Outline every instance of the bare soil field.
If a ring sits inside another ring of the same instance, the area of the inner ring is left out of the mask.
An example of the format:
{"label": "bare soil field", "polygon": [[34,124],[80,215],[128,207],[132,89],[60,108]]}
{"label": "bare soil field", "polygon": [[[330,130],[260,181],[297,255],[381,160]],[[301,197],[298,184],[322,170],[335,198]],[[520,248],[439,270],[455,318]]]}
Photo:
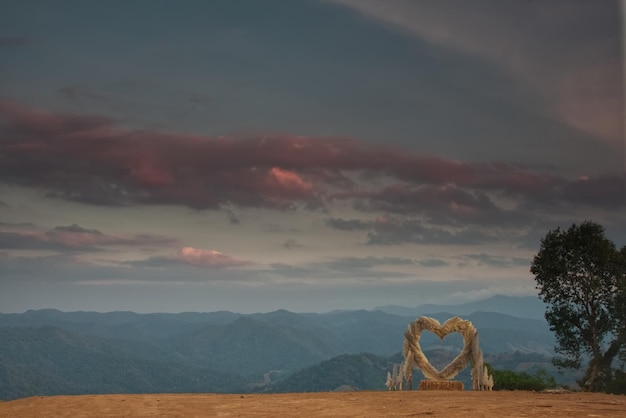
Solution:
{"label": "bare soil field", "polygon": [[539,393],[519,391],[483,392],[405,391],[398,392],[364,391],[362,392],[274,394],[269,395],[177,394],[124,395],[96,395],[33,397],[0,403],[0,417],[235,417],[417,417],[421,416],[444,417],[626,417],[626,396],[584,393]]}

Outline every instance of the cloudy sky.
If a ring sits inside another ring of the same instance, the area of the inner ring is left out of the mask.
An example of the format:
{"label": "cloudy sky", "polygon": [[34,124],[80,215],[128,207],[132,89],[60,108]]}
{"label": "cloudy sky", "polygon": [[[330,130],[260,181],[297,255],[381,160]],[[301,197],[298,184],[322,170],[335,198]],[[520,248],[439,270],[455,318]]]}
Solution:
{"label": "cloudy sky", "polygon": [[36,1],[0,0],[0,312],[15,312],[46,307],[67,310],[162,312],[229,310],[248,313],[283,308],[295,311],[368,308],[389,304],[462,303],[495,295],[536,295],[529,264],[547,230],[590,219],[605,225],[607,234],[619,247],[626,244],[626,211],[622,10],[619,1],[559,0],[232,0]]}

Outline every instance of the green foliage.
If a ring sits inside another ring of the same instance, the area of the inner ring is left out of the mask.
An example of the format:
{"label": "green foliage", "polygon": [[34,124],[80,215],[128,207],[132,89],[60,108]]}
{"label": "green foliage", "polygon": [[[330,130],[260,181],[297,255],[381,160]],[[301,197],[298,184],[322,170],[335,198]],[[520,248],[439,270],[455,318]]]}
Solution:
{"label": "green foliage", "polygon": [[558,387],[555,378],[547,373],[546,369],[538,369],[534,375],[524,372],[517,372],[510,370],[501,370],[493,369],[490,364],[486,364],[487,367],[494,380],[494,390],[517,390],[538,391]]}
{"label": "green foliage", "polygon": [[284,321],[279,324],[271,324],[248,317],[242,317],[225,326],[208,325],[189,334],[178,336],[165,342],[164,346],[199,365],[214,370],[246,376],[261,376],[269,370],[282,370],[293,371],[319,362],[339,353],[324,331],[312,326],[304,327]]}
{"label": "green foliage", "polygon": [[146,344],[86,336],[54,327],[35,328],[0,328],[0,399],[6,400],[35,395],[86,394],[96,393],[219,392],[228,391],[241,386],[243,382],[238,377],[201,368],[171,358],[168,354]]}
{"label": "green foliage", "polygon": [[549,232],[541,241],[540,250],[533,260],[531,270],[535,277],[540,298],[548,305],[545,316],[557,340],[556,351],[563,355],[564,359],[555,361],[562,367],[580,368],[584,360],[590,359],[582,379],[579,383],[584,390],[601,391],[604,385],[602,376],[609,375],[613,360],[624,348],[626,340],[626,319],[624,303],[626,296],[626,247],[618,251],[614,243],[605,237],[603,227],[589,220],[579,225],[573,225],[567,230],[556,229]]}
{"label": "green foliage", "polygon": [[626,394],[626,372],[623,370],[615,370],[612,374],[607,380],[605,390],[607,393],[618,394]]}
{"label": "green foliage", "polygon": [[[0,400],[40,395],[103,393],[210,392],[335,390],[340,387],[359,389],[384,389],[387,371],[403,360],[401,353],[389,359],[387,355],[398,352],[401,347],[398,337],[405,330],[408,319],[378,312],[361,311],[326,314],[297,314],[281,311],[265,314],[244,315],[231,313],[139,314],[128,312],[107,313],[79,312],[66,313],[52,310],[42,310],[16,314],[0,314]],[[468,316],[481,330],[481,344],[497,355],[485,355],[498,369],[513,369],[523,362],[528,373],[549,365],[541,354],[502,353],[509,345],[547,347],[554,341],[544,321],[518,319],[498,314],[476,314]],[[434,348],[425,351],[429,359],[442,366],[450,362],[457,352],[441,348],[442,343],[436,336],[426,334],[422,340],[425,348],[432,343]],[[452,334],[442,344],[462,347],[460,336]],[[471,387],[469,369],[457,376],[467,387]],[[333,357],[341,353],[371,352],[380,355],[363,354]],[[303,374],[293,372],[314,364]],[[414,381],[421,379],[421,373],[416,370]],[[451,314],[441,314],[441,320],[447,319]]]}

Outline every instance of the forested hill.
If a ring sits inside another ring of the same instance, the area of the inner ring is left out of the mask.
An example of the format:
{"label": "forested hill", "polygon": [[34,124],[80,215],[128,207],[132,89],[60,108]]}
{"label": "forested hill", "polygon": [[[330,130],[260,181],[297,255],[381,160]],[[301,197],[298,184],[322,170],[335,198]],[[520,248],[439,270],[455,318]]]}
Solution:
{"label": "forested hill", "polygon": [[[44,310],[13,314],[0,314],[0,400],[33,395],[97,393],[204,392],[237,392],[265,390],[285,390],[293,384],[287,383],[279,387],[278,382],[308,367],[312,367],[346,354],[370,353],[383,363],[401,351],[404,331],[414,317],[404,317],[377,311],[350,311],[321,314],[297,314],[283,310],[261,314],[245,315],[228,312],[165,314],[138,314],[130,312],[96,313]],[[554,341],[545,321],[518,318],[496,313],[477,312],[466,316],[479,329],[481,346],[486,354],[515,352],[550,356]],[[354,369],[354,381],[346,378],[353,372],[344,372],[342,378],[327,377],[329,386],[344,380],[344,385],[368,388],[370,383],[357,385],[359,372],[370,378],[363,361],[370,357],[339,357],[342,371]],[[461,349],[462,342],[458,334],[452,334],[442,341],[433,335],[425,332],[421,342],[423,349],[453,354]],[[447,313],[431,315],[443,321],[454,315]],[[311,379],[306,379],[308,390],[313,390]],[[383,377],[382,385],[387,372],[379,370]],[[322,371],[318,378],[322,379],[326,372]]]}
{"label": "forested hill", "polygon": [[238,376],[209,370],[175,358],[175,354],[166,352],[148,344],[126,340],[115,340],[85,335],[55,327],[46,326],[37,328],[0,328],[0,398],[5,400],[37,395],[117,393],[210,392],[227,392],[241,388],[245,381]]}

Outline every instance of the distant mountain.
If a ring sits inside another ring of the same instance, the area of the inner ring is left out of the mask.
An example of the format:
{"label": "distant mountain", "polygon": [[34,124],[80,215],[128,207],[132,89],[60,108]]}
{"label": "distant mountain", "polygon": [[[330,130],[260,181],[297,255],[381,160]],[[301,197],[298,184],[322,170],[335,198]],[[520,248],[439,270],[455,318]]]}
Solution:
{"label": "distant mountain", "polygon": [[[414,317],[403,317],[378,311],[350,311],[333,314],[318,315],[317,321],[336,335],[345,353],[369,352],[382,356],[388,356],[401,350],[405,331],[409,323],[415,319]],[[484,351],[496,353],[518,350],[524,352],[537,352],[552,355],[555,342],[554,335],[550,332],[546,320],[519,318],[508,315],[490,312],[476,312],[462,317],[471,321],[479,332],[481,346]],[[447,347],[454,349],[462,347],[462,339],[458,333],[454,333],[442,340],[428,332],[422,334],[421,343],[425,349]],[[444,312],[429,315],[442,322],[456,315],[451,313]]]}
{"label": "distant mountain", "polygon": [[200,368],[187,363],[174,361],[171,354],[146,344],[129,341],[112,340],[89,336],[50,326],[36,328],[0,328],[0,398],[5,400],[37,395],[108,393],[207,392],[226,392],[242,386],[244,381],[239,377]]}
{"label": "distant mountain", "polygon": [[[22,396],[70,393],[131,393],[197,391],[223,392],[261,390],[277,383],[279,379],[343,355],[354,355],[358,357],[342,357],[344,373],[363,379],[337,384],[345,389],[371,388],[365,382],[374,375],[364,370],[372,365],[376,368],[383,364],[371,356],[387,359],[401,352],[405,330],[415,316],[401,316],[379,311],[340,311],[323,314],[298,314],[284,310],[247,315],[228,312],[167,314],[138,314],[130,312],[97,313],[93,312],[60,312],[53,309],[13,314],[0,314],[0,400]],[[545,320],[516,317],[500,313],[478,311],[461,316],[472,321],[478,330],[481,347],[486,356],[513,353],[544,356],[553,354],[554,338]],[[425,331],[420,340],[421,347],[442,359],[456,355],[462,348],[462,339],[457,332],[442,339]],[[446,311],[429,315],[443,322],[455,315]],[[328,375],[327,388],[342,380]],[[273,390],[289,390],[276,385]],[[359,353],[372,353],[363,358]]]}
{"label": "distant mountain", "polygon": [[342,353],[353,353],[368,352],[383,356],[387,356],[401,350],[404,332],[410,320],[406,318],[377,311],[358,310],[360,311],[347,311],[328,314],[319,314],[311,317],[321,326],[327,329],[334,335],[342,349]]}
{"label": "distant mountain", "polygon": [[306,368],[266,388],[270,392],[313,392],[343,390],[384,390],[387,372],[393,368],[393,364],[386,358],[367,353],[360,354],[345,354]]}
{"label": "distant mountain", "polygon": [[[41,310],[15,314],[0,314],[0,326],[39,326],[50,325],[87,335],[149,343],[167,350],[176,349],[179,355],[205,367],[217,367],[224,371],[233,365],[226,359],[234,357],[230,347],[239,347],[240,352],[247,353],[246,346],[251,347],[250,341],[256,341],[258,355],[254,353],[243,355],[241,363],[250,365],[239,369],[253,370],[260,373],[279,368],[275,365],[280,361],[289,366],[315,363],[343,353],[367,352],[382,356],[388,356],[401,350],[404,330],[416,316],[401,316],[380,311],[344,311],[322,314],[298,314],[283,310],[267,313],[247,315],[228,312],[163,314],[138,314],[130,312],[97,313],[93,312],[62,312],[54,310]],[[491,352],[503,352],[515,349],[526,352],[535,351],[545,353],[552,350],[554,339],[545,320],[522,318],[491,312],[475,312],[460,315],[473,321],[480,333],[481,343]],[[425,332],[422,341],[425,346],[442,343],[433,335]],[[428,313],[442,322],[457,313]],[[282,346],[286,351],[276,350]]]}
{"label": "distant mountain", "polygon": [[[386,390],[385,384],[387,373],[392,371],[395,364],[400,364],[403,360],[401,353],[388,357],[377,356],[367,353],[341,355],[315,365],[306,368],[259,390],[266,392],[313,392],[351,390]],[[519,353],[510,354],[486,355],[484,360],[497,369],[507,369],[534,373],[541,368],[555,375],[557,371],[550,361],[550,357],[534,353],[529,354]],[[426,350],[424,353],[431,363],[441,369],[451,362],[458,353],[441,350]],[[467,390],[471,389],[471,375],[468,367],[457,375],[455,379],[462,382]],[[418,369],[413,371],[414,390],[420,381],[424,377]]]}
{"label": "distant mountain", "polygon": [[31,326],[35,327],[49,325],[82,333],[106,338],[125,339],[148,342],[157,342],[179,334],[197,329],[207,324],[225,324],[233,321],[243,315],[230,312],[192,313],[188,312],[176,314],[161,313],[139,314],[132,312],[114,312],[104,313],[79,311],[75,312],[64,312],[53,309],[45,309],[41,310],[31,310],[18,314],[0,314],[0,326]]}
{"label": "distant mountain", "polygon": [[332,338],[322,329],[317,328],[313,325],[306,327],[298,327],[290,325],[276,325],[260,321],[251,317],[242,317],[224,326],[210,325],[187,334],[180,335],[167,341],[163,346],[195,363],[208,368],[241,375],[254,375],[277,369],[296,370],[304,366],[316,363],[339,353],[339,347],[333,343]]}
{"label": "distant mountain", "polygon": [[546,307],[537,297],[514,297],[499,295],[483,300],[456,305],[423,304],[413,308],[394,305],[389,305],[378,307],[374,309],[380,311],[399,316],[415,317],[442,312],[448,312],[458,315],[467,315],[479,311],[500,313],[523,318],[543,319]]}

